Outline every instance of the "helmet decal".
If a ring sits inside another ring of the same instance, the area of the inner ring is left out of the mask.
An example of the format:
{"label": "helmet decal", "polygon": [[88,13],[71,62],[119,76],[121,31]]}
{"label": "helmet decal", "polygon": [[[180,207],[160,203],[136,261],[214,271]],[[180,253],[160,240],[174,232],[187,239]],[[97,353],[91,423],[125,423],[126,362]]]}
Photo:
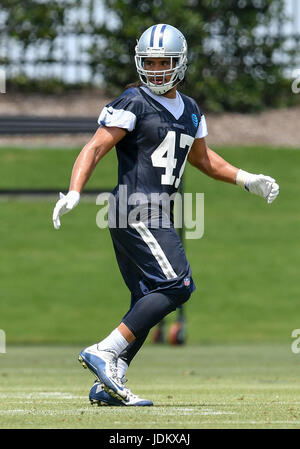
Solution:
{"label": "helmet decal", "polygon": [[153,26],[151,33],[150,40],[150,47],[162,47],[163,45],[163,36],[167,25],[165,24],[159,24],[161,25],[157,25]]}
{"label": "helmet decal", "polygon": [[159,40],[159,47],[162,47],[163,45],[163,38],[164,32],[166,28],[166,25],[164,24],[161,29]]}
{"label": "helmet decal", "polygon": [[153,46],[154,42],[154,36],[157,26],[156,24],[155,27],[154,25],[151,32],[150,43],[150,47],[153,47],[154,45]]}

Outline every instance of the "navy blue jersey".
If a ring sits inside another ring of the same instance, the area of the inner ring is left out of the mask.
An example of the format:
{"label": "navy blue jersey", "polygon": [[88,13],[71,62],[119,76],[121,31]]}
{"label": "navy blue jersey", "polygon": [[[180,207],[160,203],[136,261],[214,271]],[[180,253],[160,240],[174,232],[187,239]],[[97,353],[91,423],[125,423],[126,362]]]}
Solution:
{"label": "navy blue jersey", "polygon": [[[113,201],[109,209],[109,225],[116,255],[122,275],[135,301],[143,296],[156,291],[167,291],[171,295],[190,295],[195,288],[191,275],[191,270],[179,237],[173,225],[172,208],[166,214],[164,208],[153,204],[153,194],[165,195],[169,198],[175,194],[179,186],[189,151],[196,137],[200,137],[199,131],[201,120],[205,120],[194,99],[177,93],[178,107],[173,108],[174,115],[141,87],[128,89],[120,96],[105,107],[99,117],[99,123],[105,126],[117,126],[127,130],[126,136],[116,145],[118,160],[118,185],[114,191]],[[134,194],[139,195],[139,215],[131,214],[137,209],[136,205],[126,201]],[[126,198],[122,197],[126,186]]]}
{"label": "navy blue jersey", "polygon": [[136,192],[144,194],[148,197],[151,193],[161,193],[165,192],[170,195],[176,192],[179,186],[189,151],[195,138],[202,115],[195,101],[187,96],[180,94],[184,104],[183,114],[177,119],[163,106],[153,98],[148,95],[142,88],[135,87],[128,89],[119,97],[107,105],[104,112],[100,117],[99,123],[106,126],[118,126],[118,124],[114,125],[110,122],[111,116],[121,114],[126,123],[121,126],[128,130],[127,134],[116,146],[118,161],[118,185],[126,185],[128,195]]}

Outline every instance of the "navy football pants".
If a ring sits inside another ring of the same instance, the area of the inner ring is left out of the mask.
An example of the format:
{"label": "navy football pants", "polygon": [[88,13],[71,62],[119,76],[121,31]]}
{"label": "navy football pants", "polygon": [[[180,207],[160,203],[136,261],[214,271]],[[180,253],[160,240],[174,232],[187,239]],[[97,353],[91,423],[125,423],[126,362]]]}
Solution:
{"label": "navy football pants", "polygon": [[191,275],[191,270],[185,255],[184,248],[176,231],[173,227],[165,228],[147,228],[145,224],[141,222],[124,229],[118,228],[110,229],[117,260],[121,273],[127,286],[131,292],[131,307],[121,321],[132,331],[136,338],[120,356],[129,365],[131,361],[144,342],[151,328],[158,323],[168,314],[173,311],[180,305],[187,301],[195,288]]}

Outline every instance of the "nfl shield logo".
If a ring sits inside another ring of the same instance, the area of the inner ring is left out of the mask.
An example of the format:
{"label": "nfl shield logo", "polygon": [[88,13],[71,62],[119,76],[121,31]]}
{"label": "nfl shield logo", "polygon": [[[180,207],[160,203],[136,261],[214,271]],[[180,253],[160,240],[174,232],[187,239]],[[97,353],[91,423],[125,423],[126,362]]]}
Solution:
{"label": "nfl shield logo", "polygon": [[185,278],[184,279],[184,284],[186,287],[190,286],[190,279],[191,278],[187,277]]}

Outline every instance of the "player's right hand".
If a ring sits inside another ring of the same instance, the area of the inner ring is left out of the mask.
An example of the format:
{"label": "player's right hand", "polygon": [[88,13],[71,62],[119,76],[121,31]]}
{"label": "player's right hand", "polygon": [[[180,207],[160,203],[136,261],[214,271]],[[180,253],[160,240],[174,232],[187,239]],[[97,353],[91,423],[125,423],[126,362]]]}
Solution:
{"label": "player's right hand", "polygon": [[54,209],[52,218],[54,227],[57,231],[59,229],[61,225],[60,220],[60,216],[61,216],[67,213],[73,209],[79,203],[80,197],[80,193],[74,190],[67,192],[67,195],[64,195],[64,194],[60,192],[59,197],[60,198],[57,202]]}

